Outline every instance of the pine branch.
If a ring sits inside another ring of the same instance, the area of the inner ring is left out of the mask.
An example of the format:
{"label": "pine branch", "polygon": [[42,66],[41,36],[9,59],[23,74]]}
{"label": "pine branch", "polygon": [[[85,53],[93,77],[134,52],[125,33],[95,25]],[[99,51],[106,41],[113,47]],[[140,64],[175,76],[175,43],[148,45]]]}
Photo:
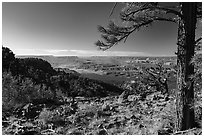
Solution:
{"label": "pine branch", "polygon": [[[116,28],[112,27],[111,28],[107,29],[102,28],[104,27],[99,26],[98,28],[100,32],[105,33],[108,35],[112,35],[113,38],[111,39],[114,39],[111,44],[111,40],[110,39],[106,39],[104,40],[108,40],[106,44],[101,41],[98,41],[94,44],[100,48],[98,49],[105,50],[106,50],[117,44],[119,43],[117,42],[123,41],[121,40],[127,39],[128,36],[141,27],[149,24],[153,22],[152,20],[149,20],[140,24],[136,24],[132,26],[134,27],[127,27],[119,28],[118,26],[118,29],[114,30]],[[110,27],[110,25],[108,26]],[[112,31],[111,29],[112,28]]]}
{"label": "pine branch", "polygon": [[195,42],[195,44],[196,44],[202,40],[202,37],[198,38]]}
{"label": "pine branch", "polygon": [[[107,27],[108,28],[103,28],[102,26],[98,26],[98,30],[102,33],[101,35],[105,42],[101,41],[97,41],[95,44],[100,48],[98,49],[106,50],[117,44],[122,41],[126,42],[127,38],[135,31],[140,29],[141,27],[150,25],[152,23],[155,21],[165,21],[177,23],[177,22],[176,18],[166,18],[160,15],[167,13],[173,13],[180,16],[180,14],[178,11],[164,7],[160,7],[159,8],[158,3],[127,3],[127,7],[126,12],[129,12],[130,10],[130,13],[125,13],[125,11],[121,13],[121,18],[124,22],[125,21],[132,23],[132,25],[130,25],[127,27],[121,27],[117,25],[112,21],[111,21]],[[110,16],[111,16],[117,4],[118,3],[115,3],[111,11]],[[136,7],[137,9],[138,7],[140,8],[136,10],[132,9]],[[134,15],[137,14],[137,16]]]}
{"label": "pine branch", "polygon": [[175,19],[169,18],[156,17],[152,20],[163,21],[165,21],[177,23]]}
{"label": "pine branch", "polygon": [[[153,16],[154,17],[149,17],[149,20],[156,21],[165,21],[170,22],[177,23],[176,19],[168,18],[161,17],[157,17]],[[139,19],[135,19],[131,17],[130,17],[126,19],[124,18],[122,19],[126,21],[130,21],[137,22],[138,20]],[[146,18],[148,18],[147,16]]]}
{"label": "pine branch", "polygon": [[126,16],[128,16],[133,15],[139,12],[142,12],[146,10],[153,10],[151,11],[156,10],[161,10],[166,12],[167,13],[171,13],[176,15],[180,17],[180,18],[184,18],[183,17],[178,11],[171,9],[166,8],[164,7],[160,7],[152,6],[150,7],[144,7],[137,10],[131,12],[127,14],[125,12]]}
{"label": "pine branch", "polygon": [[116,6],[117,6],[117,2],[116,1],[110,13],[109,18],[110,18],[114,11]]}
{"label": "pine branch", "polygon": [[201,36],[200,38],[198,38],[195,42],[195,52],[201,51],[202,41],[201,42],[202,38]]}

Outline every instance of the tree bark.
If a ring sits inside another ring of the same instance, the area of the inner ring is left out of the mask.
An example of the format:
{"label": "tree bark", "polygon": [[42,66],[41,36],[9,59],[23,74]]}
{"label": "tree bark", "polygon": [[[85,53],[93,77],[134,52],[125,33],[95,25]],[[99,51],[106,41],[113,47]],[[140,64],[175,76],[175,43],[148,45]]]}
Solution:
{"label": "tree bark", "polygon": [[194,116],[195,116],[194,112],[194,108],[192,106],[194,103],[194,93],[193,82],[190,78],[190,76],[194,74],[194,65],[190,63],[191,60],[194,55],[195,34],[196,24],[196,3],[183,2],[182,4],[181,2],[181,13],[183,16],[183,18],[179,20],[178,37],[178,41],[177,64],[178,68],[177,75],[177,82],[178,88],[177,92],[176,107],[177,115],[176,130],[178,131],[182,130],[186,130],[194,127],[195,123]]}

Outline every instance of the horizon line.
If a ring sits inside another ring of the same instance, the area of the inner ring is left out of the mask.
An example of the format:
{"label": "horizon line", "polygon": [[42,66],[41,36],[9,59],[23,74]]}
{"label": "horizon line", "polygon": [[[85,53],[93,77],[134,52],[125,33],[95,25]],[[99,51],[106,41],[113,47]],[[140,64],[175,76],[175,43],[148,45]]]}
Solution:
{"label": "horizon line", "polygon": [[18,54],[18,55],[16,54],[15,56],[46,56],[61,57],[173,57],[177,55],[58,55],[44,54],[39,54],[33,55],[35,54],[29,55],[21,54],[23,55]]}
{"label": "horizon line", "polygon": [[156,55],[144,52],[128,51],[114,51],[106,50],[108,51],[94,50],[70,50],[48,49],[17,49],[13,50],[15,55],[20,56],[54,56],[58,57],[63,56],[76,56],[80,57],[99,56],[138,56],[136,57],[140,56],[147,57],[147,56],[151,57],[170,56],[176,56],[174,55]]}

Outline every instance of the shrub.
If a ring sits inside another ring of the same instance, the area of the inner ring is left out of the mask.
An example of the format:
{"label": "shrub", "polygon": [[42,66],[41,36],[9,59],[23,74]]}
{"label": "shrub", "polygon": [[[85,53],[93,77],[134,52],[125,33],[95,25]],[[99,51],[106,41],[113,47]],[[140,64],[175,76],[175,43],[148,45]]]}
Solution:
{"label": "shrub", "polygon": [[30,78],[23,78],[20,76],[12,76],[11,73],[4,72],[2,76],[2,109],[5,113],[13,110],[26,104],[32,102],[32,100],[36,99],[40,99],[44,97],[49,98],[53,97],[52,92],[48,91],[50,90],[45,90],[45,86],[44,88],[39,85],[35,85]]}

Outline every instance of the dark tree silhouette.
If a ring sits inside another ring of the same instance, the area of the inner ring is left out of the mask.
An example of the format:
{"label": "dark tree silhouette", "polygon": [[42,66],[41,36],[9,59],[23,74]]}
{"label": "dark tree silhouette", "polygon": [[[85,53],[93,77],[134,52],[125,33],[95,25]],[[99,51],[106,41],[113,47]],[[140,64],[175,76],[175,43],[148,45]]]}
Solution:
{"label": "dark tree silhouette", "polygon": [[126,3],[126,5],[122,12],[120,13],[120,17],[122,21],[126,22],[126,26],[120,26],[116,25],[113,21],[110,22],[107,28],[101,27],[103,26],[98,26],[98,29],[101,35],[105,42],[101,41],[97,41],[96,44],[101,50],[106,50],[117,44],[122,41],[126,41],[129,35],[143,27],[146,27],[157,21],[166,21],[178,24],[178,33],[177,46],[178,44],[177,53],[177,82],[178,84],[176,108],[177,108],[177,115],[176,130],[185,130],[191,128],[195,126],[194,110],[192,106],[194,102],[194,92],[193,81],[190,76],[194,75],[194,64],[190,63],[191,60],[194,56],[195,43],[202,39],[195,40],[195,32],[197,19],[202,19],[202,3],[190,2],[183,2],[175,4],[175,6],[166,6],[157,2],[146,2],[148,3],[142,2],[143,3],[137,2],[139,3]]}
{"label": "dark tree silhouette", "polygon": [[9,71],[11,67],[15,60],[15,55],[14,54],[9,48],[5,47],[2,46],[2,70],[5,71]]}

